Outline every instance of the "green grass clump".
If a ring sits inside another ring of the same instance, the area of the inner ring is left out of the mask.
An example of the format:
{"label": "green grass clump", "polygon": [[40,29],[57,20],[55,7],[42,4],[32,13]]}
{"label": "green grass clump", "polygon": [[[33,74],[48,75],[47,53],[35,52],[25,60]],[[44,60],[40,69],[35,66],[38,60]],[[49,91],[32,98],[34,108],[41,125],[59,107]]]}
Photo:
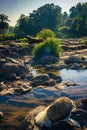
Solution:
{"label": "green grass clump", "polygon": [[87,37],[83,37],[83,42],[86,46],[87,44]]}
{"label": "green grass clump", "polygon": [[26,48],[30,46],[29,45],[28,43],[24,41],[25,42],[21,42],[20,45],[22,48]]}
{"label": "green grass clump", "polygon": [[32,53],[33,53],[34,58],[37,60],[42,57],[45,56],[49,55],[57,57],[59,57],[62,51],[61,44],[59,39],[52,37],[54,38],[48,38],[44,41],[40,43],[35,45]]}
{"label": "green grass clump", "polygon": [[3,36],[4,35],[0,34],[0,41],[7,40],[14,40],[15,38],[15,34],[11,33],[7,33],[7,35],[6,33],[3,40]]}
{"label": "green grass clump", "polygon": [[49,37],[55,37],[55,34],[52,30],[48,29],[44,29],[42,30],[38,33],[36,37],[40,39],[47,39]]}

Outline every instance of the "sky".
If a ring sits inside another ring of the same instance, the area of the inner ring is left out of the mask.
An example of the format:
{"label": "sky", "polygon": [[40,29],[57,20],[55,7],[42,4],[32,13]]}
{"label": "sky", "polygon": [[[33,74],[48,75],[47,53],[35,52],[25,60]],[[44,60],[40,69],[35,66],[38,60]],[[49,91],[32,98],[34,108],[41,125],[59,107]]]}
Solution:
{"label": "sky", "polygon": [[70,8],[80,2],[82,3],[87,2],[87,0],[0,0],[0,14],[2,14],[2,13],[8,16],[8,17],[11,22],[8,24],[11,26],[15,26],[15,25],[21,14],[24,14],[28,16],[30,12],[31,13],[33,10],[38,10],[36,9],[44,5],[45,4],[50,3],[54,3],[56,5],[60,6],[62,8],[62,12],[66,11],[68,13]]}

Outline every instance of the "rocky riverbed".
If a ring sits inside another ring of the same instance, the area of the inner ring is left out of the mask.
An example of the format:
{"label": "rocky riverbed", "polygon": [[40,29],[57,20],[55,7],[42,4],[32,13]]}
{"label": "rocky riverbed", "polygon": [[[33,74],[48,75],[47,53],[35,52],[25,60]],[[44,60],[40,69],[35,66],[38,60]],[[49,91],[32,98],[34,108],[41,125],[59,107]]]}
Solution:
{"label": "rocky riverbed", "polygon": [[[63,52],[60,57],[60,59],[55,58],[51,56],[52,57],[46,57],[42,59],[41,58],[40,64],[35,64],[32,57],[31,53],[35,43],[32,44],[25,48],[22,48],[19,42],[15,41],[7,41],[0,44],[0,112],[1,110],[0,118],[1,122],[0,124],[1,130],[4,130],[17,129],[17,128],[23,120],[28,111],[38,106],[43,105],[47,106],[49,104],[57,98],[62,96],[66,96],[70,98],[71,99],[76,100],[76,101],[78,105],[79,100],[85,98],[87,98],[87,45],[84,45],[82,39],[61,39],[62,44]],[[83,128],[85,129],[87,124],[83,125],[82,130]],[[47,63],[43,65],[46,59]],[[82,108],[83,111],[84,104]],[[86,99],[85,100],[86,103]]]}

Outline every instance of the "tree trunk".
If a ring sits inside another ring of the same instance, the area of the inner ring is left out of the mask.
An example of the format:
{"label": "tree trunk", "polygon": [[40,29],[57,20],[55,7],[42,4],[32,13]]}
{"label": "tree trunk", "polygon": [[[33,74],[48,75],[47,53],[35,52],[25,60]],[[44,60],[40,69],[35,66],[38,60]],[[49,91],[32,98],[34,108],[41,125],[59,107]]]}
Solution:
{"label": "tree trunk", "polygon": [[5,36],[4,33],[4,29],[2,30],[3,36],[3,41]]}

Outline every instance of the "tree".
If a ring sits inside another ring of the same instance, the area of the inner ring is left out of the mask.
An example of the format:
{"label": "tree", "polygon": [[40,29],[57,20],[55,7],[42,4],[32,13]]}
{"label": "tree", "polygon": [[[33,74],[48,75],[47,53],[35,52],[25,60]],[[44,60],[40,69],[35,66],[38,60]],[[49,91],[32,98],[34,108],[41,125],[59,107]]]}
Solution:
{"label": "tree", "polygon": [[47,4],[37,9],[36,12],[34,9],[33,13],[30,14],[29,19],[29,32],[31,35],[35,35],[43,29],[45,29],[43,28],[49,29],[55,32],[56,32],[58,27],[60,26],[61,20],[61,8],[59,6],[52,4]]}
{"label": "tree", "polygon": [[0,14],[0,30],[1,30],[3,35],[3,39],[4,39],[4,35],[6,28],[7,30],[9,26],[8,22],[10,22],[10,20],[9,20],[7,15],[3,14]]}
{"label": "tree", "polygon": [[28,33],[28,28],[27,23],[28,25],[28,20],[29,20],[27,16],[23,14],[22,13],[20,17],[17,21],[17,23],[15,27],[14,32],[16,36],[17,37],[21,38],[26,36]]}
{"label": "tree", "polygon": [[60,26],[61,20],[61,8],[59,6],[52,4],[47,4],[41,7],[36,10],[35,10],[31,13],[30,13],[28,17],[24,15],[21,15],[17,22],[17,23],[15,27],[15,34],[20,37],[20,36],[23,37],[27,35],[31,35],[34,36],[38,33],[43,29],[49,29],[56,32],[58,27]]}
{"label": "tree", "polygon": [[[71,25],[70,30],[71,34],[75,37],[78,37],[87,36],[87,3],[81,4],[82,3],[78,3],[74,8],[73,6],[73,12],[76,12],[73,14],[75,14],[73,18],[73,21]],[[71,16],[72,12],[71,12],[70,17],[71,19]]]}

